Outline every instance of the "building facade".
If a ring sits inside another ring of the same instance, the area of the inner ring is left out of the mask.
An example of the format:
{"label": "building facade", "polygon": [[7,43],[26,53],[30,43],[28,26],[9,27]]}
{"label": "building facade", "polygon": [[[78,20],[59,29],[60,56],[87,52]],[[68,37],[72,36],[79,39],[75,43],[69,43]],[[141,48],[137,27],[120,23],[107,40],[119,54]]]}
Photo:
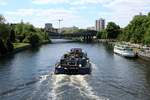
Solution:
{"label": "building facade", "polygon": [[64,31],[69,31],[78,30],[79,28],[75,26],[71,27],[65,27],[61,28],[62,33]]}
{"label": "building facade", "polygon": [[50,33],[53,29],[53,27],[51,23],[46,23],[45,26],[45,31],[50,31]]}
{"label": "building facade", "polygon": [[45,31],[47,32],[51,32],[58,33],[58,29],[52,27],[54,26],[50,23],[46,23],[45,26]]}
{"label": "building facade", "polygon": [[96,30],[96,31],[100,31],[104,29],[105,29],[105,19],[99,18],[101,19],[96,20],[95,26]]}
{"label": "building facade", "polygon": [[96,30],[94,26],[90,26],[92,27],[87,27],[87,30]]}

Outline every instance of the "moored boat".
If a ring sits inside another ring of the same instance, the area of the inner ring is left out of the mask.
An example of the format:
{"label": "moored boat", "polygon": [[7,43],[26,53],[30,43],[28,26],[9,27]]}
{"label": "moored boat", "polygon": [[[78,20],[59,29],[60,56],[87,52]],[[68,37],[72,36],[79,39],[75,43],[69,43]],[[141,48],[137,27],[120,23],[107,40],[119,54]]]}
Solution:
{"label": "moored boat", "polygon": [[114,53],[121,55],[125,57],[132,57],[132,58],[137,56],[137,55],[130,46],[129,46],[125,44],[116,44],[114,47]]}
{"label": "moored boat", "polygon": [[90,74],[91,72],[91,64],[88,57],[87,58],[87,54],[83,52],[81,48],[73,48],[70,50],[71,51],[63,55],[59,62],[55,65],[55,74],[72,74],[70,75],[79,74]]}

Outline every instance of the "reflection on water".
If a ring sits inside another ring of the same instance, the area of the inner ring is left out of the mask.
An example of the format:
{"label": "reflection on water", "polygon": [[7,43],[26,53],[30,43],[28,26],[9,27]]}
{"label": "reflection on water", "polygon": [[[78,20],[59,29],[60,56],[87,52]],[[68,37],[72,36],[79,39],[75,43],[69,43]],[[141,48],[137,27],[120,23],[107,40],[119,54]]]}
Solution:
{"label": "reflection on water", "polygon": [[[28,50],[3,58],[5,59],[0,59],[0,100],[59,100],[150,100],[150,62],[139,59],[127,59],[123,57],[113,54],[113,46],[106,44],[85,44],[79,43],[67,42],[64,39],[62,44],[59,40],[59,43],[55,42],[54,44],[50,44],[42,46],[41,48]],[[54,75],[53,73],[55,64],[65,52],[69,50],[74,47],[79,47],[85,50],[90,58],[92,63],[92,75],[70,75],[72,76],[66,75]]]}

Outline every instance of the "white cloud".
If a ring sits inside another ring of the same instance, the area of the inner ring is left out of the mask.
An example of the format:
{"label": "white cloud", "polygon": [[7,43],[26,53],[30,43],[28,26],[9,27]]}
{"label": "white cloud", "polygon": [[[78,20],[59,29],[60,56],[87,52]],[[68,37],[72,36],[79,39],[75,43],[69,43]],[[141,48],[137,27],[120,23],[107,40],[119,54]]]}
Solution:
{"label": "white cloud", "polygon": [[150,0],[114,0],[114,1],[107,4],[104,4],[103,6],[111,10],[111,12],[108,12],[108,15],[110,16],[106,16],[107,18],[107,20],[115,21],[116,22],[122,26],[126,26],[133,17],[134,16],[140,13],[141,11],[144,14],[148,13],[150,10]]}
{"label": "white cloud", "polygon": [[63,3],[67,3],[73,5],[79,5],[92,4],[106,3],[107,3],[113,0],[32,0],[32,3],[37,4],[52,4],[56,3],[54,4]]}
{"label": "white cloud", "polygon": [[6,0],[0,0],[0,5],[7,5],[7,4]]}
{"label": "white cloud", "polygon": [[[62,18],[64,19],[64,26],[67,25],[76,25],[76,24],[82,27],[88,26],[92,24],[94,25],[95,19],[102,17],[102,18],[106,19],[107,23],[109,21],[113,21],[122,26],[123,27],[127,25],[134,15],[136,15],[140,13],[141,12],[144,14],[150,12],[150,0],[30,0],[35,4],[56,4],[56,6],[61,3],[62,4],[68,4],[68,8],[64,9],[59,8],[59,6],[58,5],[58,9],[22,9],[14,11],[7,11],[5,14],[8,16],[14,16],[14,18],[19,17],[23,19],[26,17],[26,19],[30,17],[31,17],[29,21],[34,21],[33,23],[40,21],[40,24],[44,24],[46,22],[51,22],[51,20],[56,20]],[[81,11],[85,11],[84,14],[84,16],[81,12]],[[4,1],[5,0],[0,0],[0,2]],[[57,23],[56,21],[52,21],[52,22]],[[93,10],[92,8],[93,6]],[[87,13],[87,17],[86,15]]]}
{"label": "white cloud", "polygon": [[51,3],[52,4],[63,3],[67,3],[69,1],[67,0],[32,0],[32,3],[37,4],[47,4]]}
{"label": "white cloud", "polygon": [[[67,26],[68,25],[70,24],[70,25],[76,21],[77,20],[81,18],[79,16],[75,14],[75,12],[70,11],[63,9],[20,9],[16,11],[8,11],[5,13],[5,17],[6,16],[8,20],[12,20],[10,19],[12,18],[16,18],[17,19],[16,17],[17,17],[21,18],[17,20],[18,21],[17,22],[21,20],[22,17],[23,21],[25,18],[25,21],[28,21],[36,25],[37,26],[43,26],[42,24],[49,22],[55,23],[54,24],[57,28],[58,26],[58,22],[57,24],[58,20],[57,22],[58,19],[63,19]],[[10,16],[12,17],[10,18],[9,15]]]}
{"label": "white cloud", "polygon": [[90,4],[88,5],[93,4],[103,4],[111,2],[113,0],[75,0],[69,4],[74,5],[85,5]]}

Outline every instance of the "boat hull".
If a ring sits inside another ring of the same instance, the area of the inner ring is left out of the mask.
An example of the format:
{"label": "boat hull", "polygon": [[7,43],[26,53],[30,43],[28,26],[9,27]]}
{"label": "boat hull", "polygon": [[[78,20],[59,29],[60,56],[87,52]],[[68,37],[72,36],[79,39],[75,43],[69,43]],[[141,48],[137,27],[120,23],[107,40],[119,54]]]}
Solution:
{"label": "boat hull", "polygon": [[75,75],[80,75],[91,74],[91,64],[88,64],[86,67],[74,68],[60,67],[61,68],[57,67],[55,69],[55,74],[62,74]]}
{"label": "boat hull", "polygon": [[125,57],[133,58],[138,56],[133,52],[128,52],[119,50],[114,48],[114,53],[121,55]]}

